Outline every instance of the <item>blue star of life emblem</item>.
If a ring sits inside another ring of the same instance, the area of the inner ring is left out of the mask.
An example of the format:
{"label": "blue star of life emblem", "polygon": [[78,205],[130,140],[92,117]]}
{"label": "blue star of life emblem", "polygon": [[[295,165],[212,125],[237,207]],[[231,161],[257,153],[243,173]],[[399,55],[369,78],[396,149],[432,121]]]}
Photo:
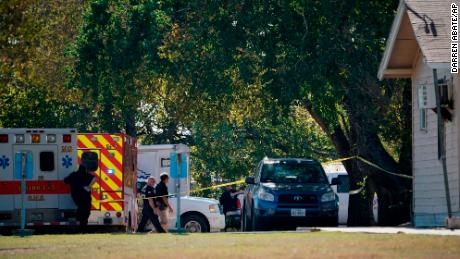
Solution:
{"label": "blue star of life emblem", "polygon": [[62,166],[67,167],[65,168],[70,168],[68,167],[72,166],[72,158],[70,156],[66,155],[63,157],[62,158]]}
{"label": "blue star of life emblem", "polygon": [[9,158],[4,155],[1,157],[0,158],[0,167],[4,169],[10,165],[9,162]]}

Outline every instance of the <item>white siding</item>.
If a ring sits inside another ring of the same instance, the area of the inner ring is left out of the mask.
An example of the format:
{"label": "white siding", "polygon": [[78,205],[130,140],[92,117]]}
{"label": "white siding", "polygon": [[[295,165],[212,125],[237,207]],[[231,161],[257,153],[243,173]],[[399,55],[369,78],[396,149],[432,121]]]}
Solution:
{"label": "white siding", "polygon": [[[419,124],[420,116],[420,112],[417,101],[417,86],[421,84],[433,84],[433,71],[419,57],[414,68],[412,79],[412,95],[413,133],[413,173],[414,177],[413,188],[413,209],[417,225],[417,217],[429,217],[419,221],[419,225],[438,225],[442,221],[443,215],[447,213],[447,210],[441,162],[437,158],[438,153],[437,146],[437,115],[431,110],[427,110],[427,126],[426,130],[420,130]],[[460,183],[459,174],[459,159],[458,118],[454,117],[453,121],[446,123],[446,145],[447,165],[452,207],[452,211],[457,214],[459,213],[459,200],[460,194],[459,187]],[[450,80],[449,70],[438,70],[438,78],[442,78],[446,74]],[[455,80],[456,88],[459,80]],[[456,105],[460,100],[456,98]]]}

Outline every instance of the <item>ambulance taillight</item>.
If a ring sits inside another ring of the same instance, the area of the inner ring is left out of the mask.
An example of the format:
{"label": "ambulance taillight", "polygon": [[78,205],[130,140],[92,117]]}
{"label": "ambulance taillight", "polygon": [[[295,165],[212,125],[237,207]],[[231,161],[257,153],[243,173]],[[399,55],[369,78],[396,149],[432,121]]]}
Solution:
{"label": "ambulance taillight", "polygon": [[63,142],[66,143],[71,143],[72,139],[72,136],[69,134],[64,134],[63,137]]}
{"label": "ambulance taillight", "polygon": [[0,143],[8,143],[8,134],[0,134]]}

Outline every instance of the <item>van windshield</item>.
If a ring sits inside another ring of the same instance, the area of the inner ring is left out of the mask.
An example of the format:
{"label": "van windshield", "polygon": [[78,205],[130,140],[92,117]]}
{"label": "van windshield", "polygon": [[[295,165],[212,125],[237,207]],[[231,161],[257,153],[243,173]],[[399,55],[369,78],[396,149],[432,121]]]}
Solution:
{"label": "van windshield", "polygon": [[321,165],[314,163],[287,163],[279,162],[281,163],[264,164],[262,169],[261,182],[288,183],[328,183],[328,180],[321,167]]}

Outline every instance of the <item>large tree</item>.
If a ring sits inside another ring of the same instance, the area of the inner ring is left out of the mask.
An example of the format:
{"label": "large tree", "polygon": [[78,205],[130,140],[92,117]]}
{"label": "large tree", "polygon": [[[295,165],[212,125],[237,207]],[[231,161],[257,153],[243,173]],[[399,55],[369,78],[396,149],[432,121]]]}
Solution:
{"label": "large tree", "polygon": [[[198,162],[196,166],[197,179],[217,172],[216,177],[229,179],[248,174],[252,163],[263,156],[314,156],[321,159],[359,155],[390,171],[410,174],[410,86],[406,81],[377,82],[376,71],[398,1],[318,1],[314,0],[266,1],[155,1],[151,0],[33,1],[6,0],[0,3],[1,52],[0,75],[1,100],[0,125],[14,127],[75,126],[81,129],[113,132],[123,130],[132,135],[138,135],[145,143],[185,142],[191,144]],[[351,196],[349,224],[354,225],[375,224],[372,215],[372,198],[376,192],[380,199],[381,224],[396,224],[408,219],[410,182],[403,178],[392,176],[354,159],[344,162],[350,174],[352,190],[365,184],[364,192]],[[319,126],[330,141],[317,131]],[[335,148],[335,152],[330,150],[330,142]],[[66,47],[72,51],[66,56]]]}
{"label": "large tree", "polygon": [[163,33],[170,28],[168,9],[168,3],[150,0],[132,0],[120,1],[96,0],[92,1],[84,16],[84,22],[74,46],[73,55],[76,59],[72,72],[72,78],[68,85],[84,92],[84,96],[92,106],[90,110],[88,119],[92,121],[94,126],[93,130],[101,130],[111,132],[125,130],[128,135],[136,136],[136,119],[138,110],[141,105],[141,94],[147,86],[158,87],[152,80],[158,72],[155,68],[162,64],[157,51],[162,39]]}
{"label": "large tree", "polygon": [[[340,157],[361,156],[390,171],[410,174],[410,107],[400,105],[410,103],[410,85],[405,81],[379,83],[375,75],[398,1],[272,1],[184,1],[177,4],[177,12],[173,19],[180,34],[164,44],[174,58],[174,71],[189,79],[190,87],[195,94],[199,93],[217,101],[216,105],[227,106],[227,97],[238,91],[249,91],[256,80],[263,86],[264,106],[275,102],[282,107],[289,107],[294,103],[302,104],[329,137]],[[384,172],[356,160],[347,160],[345,165],[350,175],[352,189],[357,189],[365,183],[364,192],[350,197],[349,225],[377,224],[372,215],[372,201],[375,193],[379,198],[380,224],[396,224],[409,220],[410,194],[410,181]]]}

